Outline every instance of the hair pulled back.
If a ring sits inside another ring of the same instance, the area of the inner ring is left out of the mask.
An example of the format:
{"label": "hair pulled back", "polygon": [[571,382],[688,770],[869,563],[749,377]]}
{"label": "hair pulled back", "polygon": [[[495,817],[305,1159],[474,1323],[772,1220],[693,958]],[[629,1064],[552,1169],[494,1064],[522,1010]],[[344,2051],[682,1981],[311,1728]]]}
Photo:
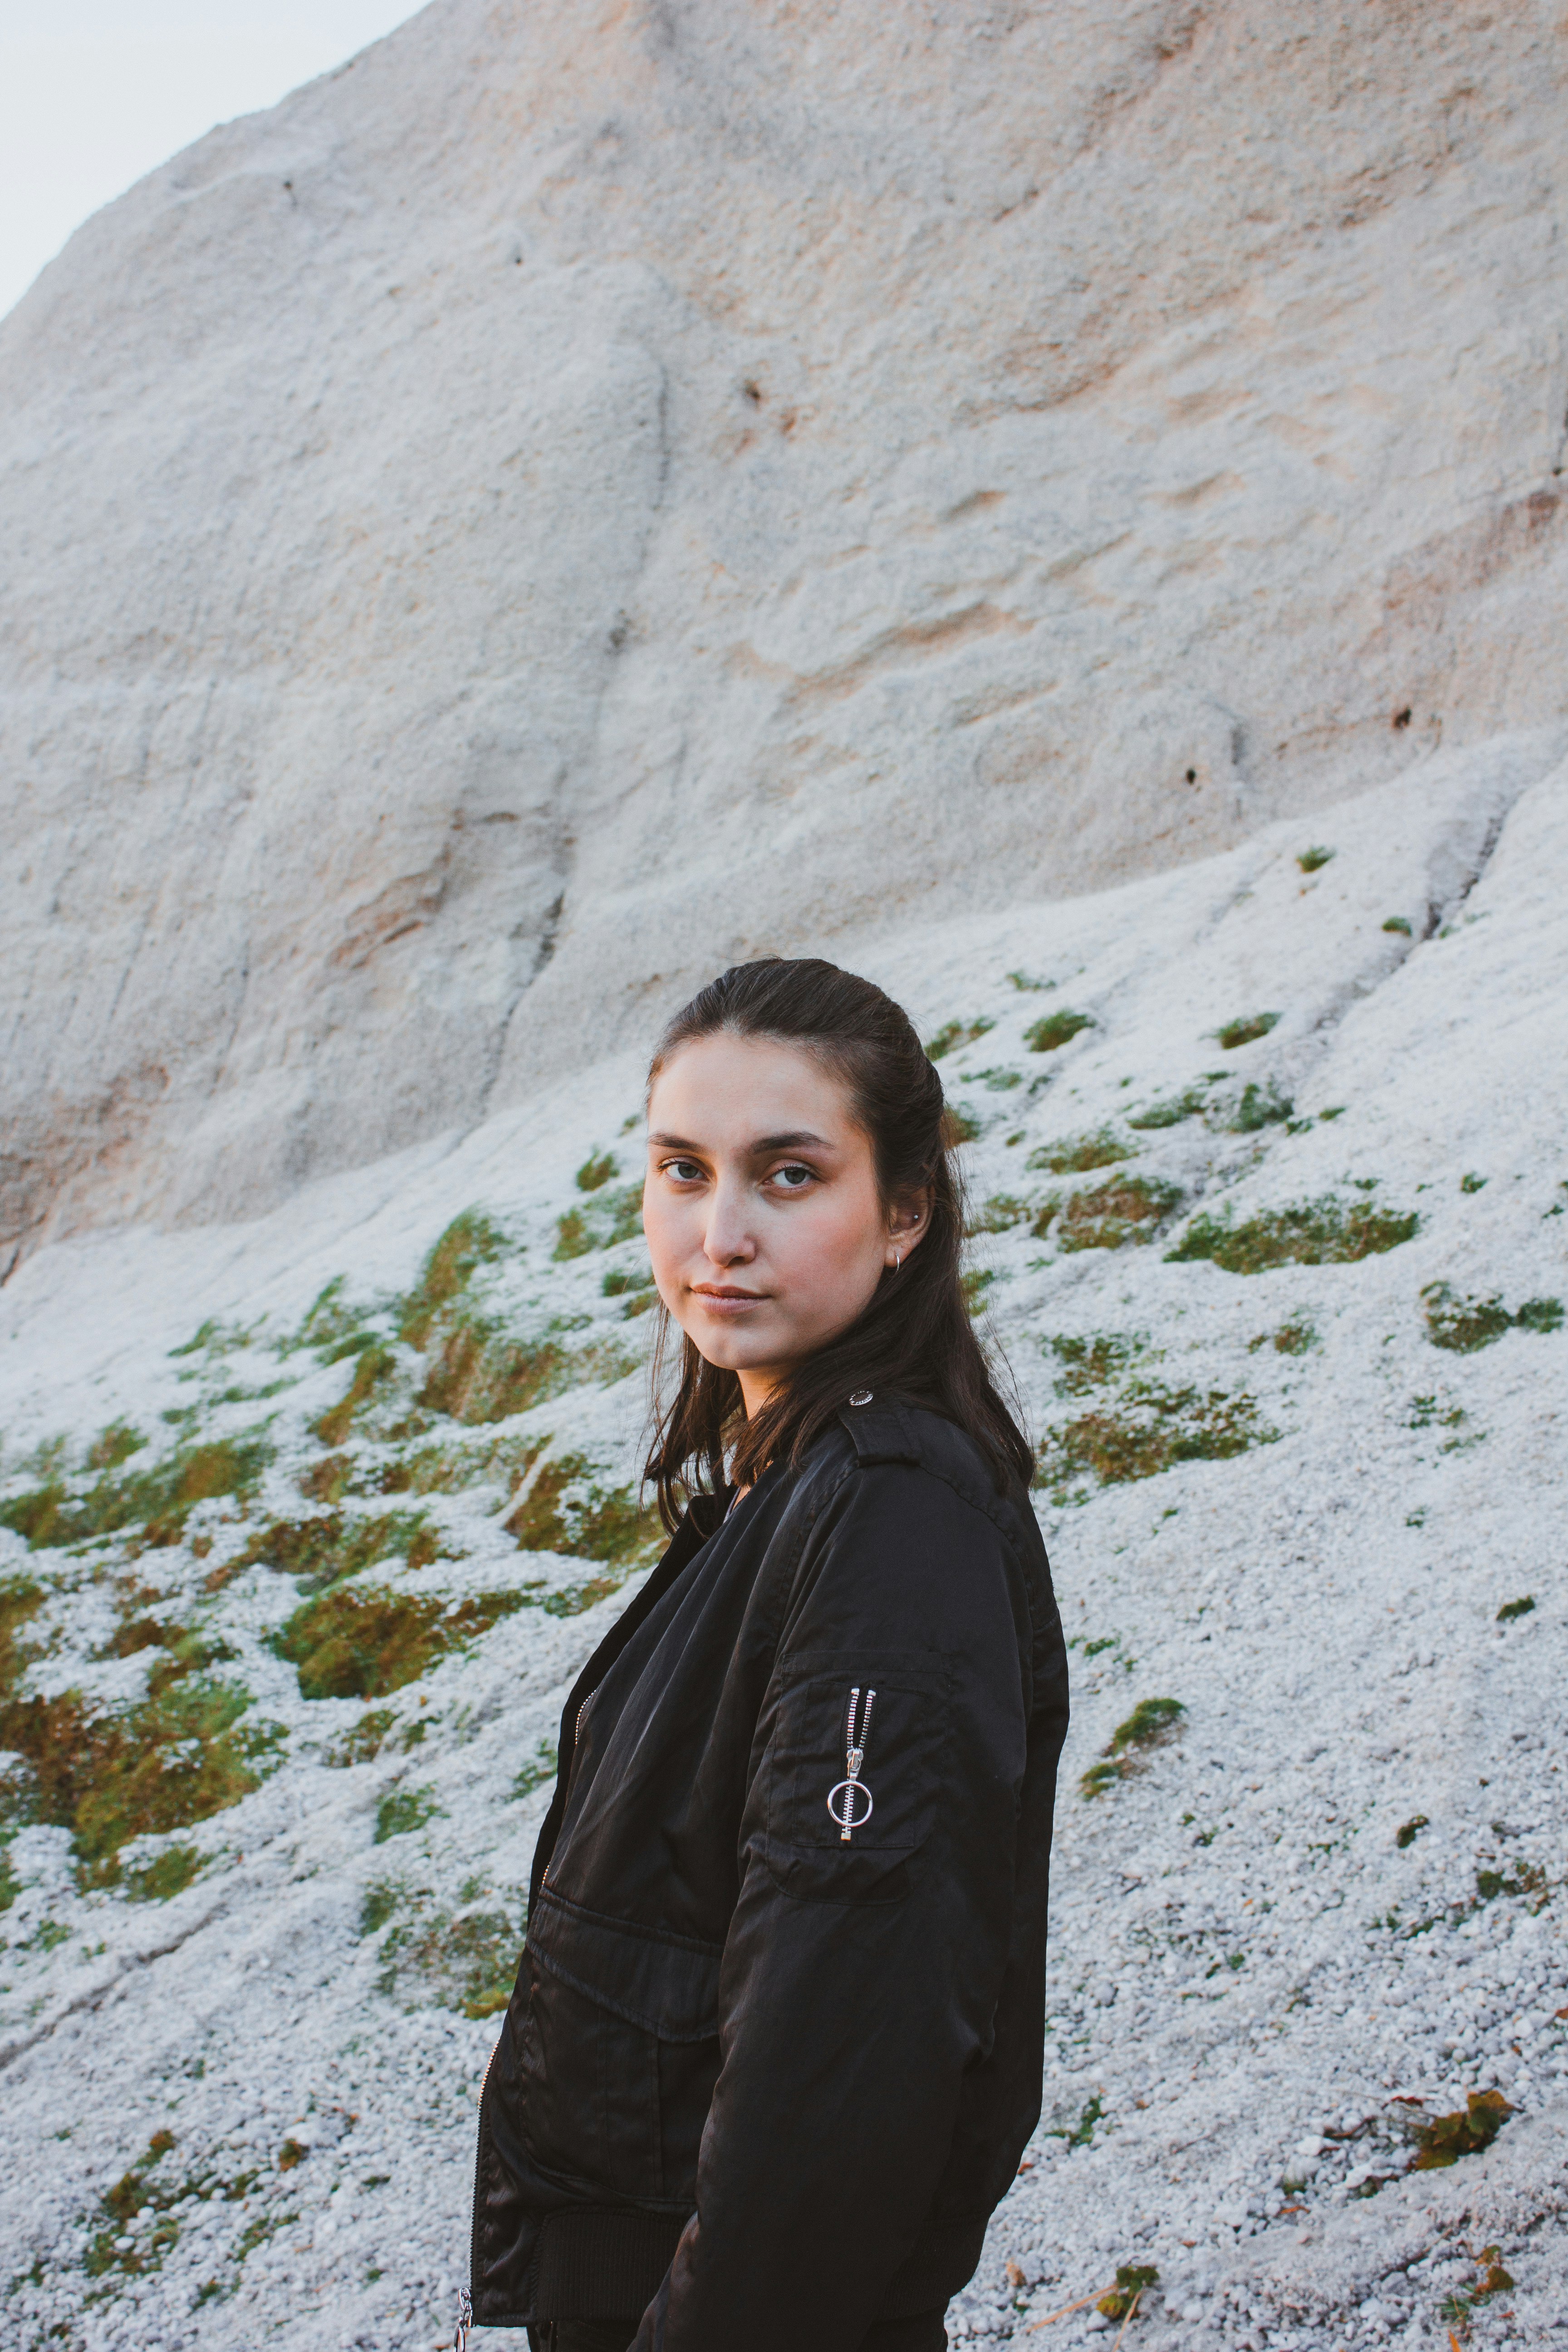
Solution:
{"label": "hair pulled back", "polygon": [[995,1385],[971,1321],[961,1282],[964,1207],[941,1080],[903,1010],[875,984],[822,960],[768,957],[733,967],[700,992],[667,1026],[649,1068],[648,1087],[680,1046],[720,1031],[796,1045],[818,1057],[847,1088],[856,1121],[870,1141],[879,1190],[884,1204],[929,1187],[931,1209],[927,1232],[899,1269],[886,1269],[872,1297],[853,1323],[797,1366],[754,1418],[746,1418],[737,1374],[707,1362],[689,1337],[681,1336],[679,1385],[668,1402],[659,1402],[673,1327],[661,1306],[654,1356],[655,1432],[644,1475],[656,1487],[662,1519],[673,1530],[689,1496],[723,1486],[727,1454],[734,1481],[746,1486],[773,1463],[797,1464],[856,1389],[897,1394],[943,1415],[969,1433],[1001,1483],[1015,1475],[1027,1483],[1033,1465],[1028,1444]]}

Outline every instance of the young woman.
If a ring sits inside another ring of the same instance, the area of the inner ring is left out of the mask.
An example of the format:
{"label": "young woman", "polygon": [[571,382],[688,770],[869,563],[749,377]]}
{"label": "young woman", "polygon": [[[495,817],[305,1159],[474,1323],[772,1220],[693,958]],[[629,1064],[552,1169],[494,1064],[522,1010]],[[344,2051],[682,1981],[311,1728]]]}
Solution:
{"label": "young woman", "polygon": [[879,989],[823,961],[767,960],[734,968],[700,993],[666,1032],[650,1071],[645,1226],[663,1310],[683,1331],[679,1389],[662,1412],[647,1468],[673,1538],[660,1564],[584,1667],[563,1714],[558,1782],[534,1860],[526,1954],[482,2096],[473,2229],[472,2315],[478,2326],[527,2326],[540,2352],[937,2352],[948,2298],[967,2281],[1040,2110],[1048,1855],[1056,1769],[1068,1717],[1064,1645],[1042,1542],[1027,1499],[1028,1448],[989,1377],[960,1288],[961,1212],[939,1079],[904,1013]]}

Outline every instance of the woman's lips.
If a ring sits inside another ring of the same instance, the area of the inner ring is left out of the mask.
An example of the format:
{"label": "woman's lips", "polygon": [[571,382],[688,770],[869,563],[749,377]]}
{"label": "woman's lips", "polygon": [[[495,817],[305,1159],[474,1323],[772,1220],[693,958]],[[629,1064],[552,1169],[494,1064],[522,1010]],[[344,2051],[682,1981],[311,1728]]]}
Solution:
{"label": "woman's lips", "polygon": [[694,1288],[691,1295],[708,1311],[726,1318],[734,1317],[765,1302],[765,1295],[734,1290],[719,1290],[705,1288]]}

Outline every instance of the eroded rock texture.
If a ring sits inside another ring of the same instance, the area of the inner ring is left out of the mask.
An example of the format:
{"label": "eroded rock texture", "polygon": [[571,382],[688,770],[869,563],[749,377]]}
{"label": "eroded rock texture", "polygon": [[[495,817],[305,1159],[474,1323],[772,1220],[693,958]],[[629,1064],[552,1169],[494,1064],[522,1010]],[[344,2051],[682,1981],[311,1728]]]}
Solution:
{"label": "eroded rock texture", "polygon": [[1271,815],[1312,810],[1430,753],[1559,715],[1563,614],[1563,45],[1555,6],[1312,0],[937,0],[937,5],[439,0],[398,34],[271,112],[212,134],[88,225],[0,330],[0,720],[5,1251],[106,1215],[245,1213],[316,1173],[473,1120],[584,1054],[616,1045],[717,961],[876,925],[1088,887],[1221,848]]}

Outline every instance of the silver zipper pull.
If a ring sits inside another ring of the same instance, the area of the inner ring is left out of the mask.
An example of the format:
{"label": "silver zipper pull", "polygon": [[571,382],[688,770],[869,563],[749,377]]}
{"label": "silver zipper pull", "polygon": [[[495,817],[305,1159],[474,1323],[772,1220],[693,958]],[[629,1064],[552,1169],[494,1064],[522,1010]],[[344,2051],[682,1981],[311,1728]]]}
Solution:
{"label": "silver zipper pull", "polygon": [[473,2309],[470,2291],[466,2285],[458,2290],[458,2319],[453,2352],[465,2352],[473,2323]]}
{"label": "silver zipper pull", "polygon": [[[874,1688],[868,1688],[863,1710],[859,1710],[860,1686],[851,1687],[845,1729],[847,1778],[835,1785],[826,1801],[829,1812],[840,1828],[840,1843],[850,1843],[854,1829],[864,1827],[875,1807],[871,1792],[859,1778],[868,1738],[869,1727],[876,1694]],[[856,1796],[865,1796],[866,1809],[862,1814],[856,1813]],[[835,1801],[844,1792],[842,1811]]]}

